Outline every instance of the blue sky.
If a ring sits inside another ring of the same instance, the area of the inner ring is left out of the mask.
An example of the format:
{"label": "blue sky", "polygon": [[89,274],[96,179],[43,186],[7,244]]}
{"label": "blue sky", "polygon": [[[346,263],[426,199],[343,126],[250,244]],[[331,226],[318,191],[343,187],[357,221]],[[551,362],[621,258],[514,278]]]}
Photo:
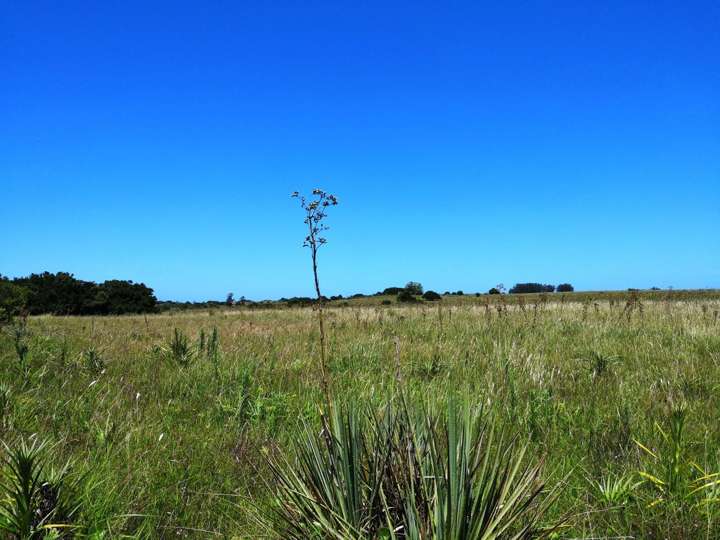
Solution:
{"label": "blue sky", "polygon": [[321,251],[321,283],[326,295],[370,292],[416,279],[431,289],[473,292],[521,281],[570,282],[580,289],[643,287],[720,287],[720,3],[716,2],[54,2],[4,2],[0,16],[0,273],[15,276],[37,271],[68,271],[88,281],[119,278],[145,282],[163,299],[222,299],[228,291],[255,299],[312,294],[301,212],[289,193],[321,186],[341,199],[329,217],[329,244]]}

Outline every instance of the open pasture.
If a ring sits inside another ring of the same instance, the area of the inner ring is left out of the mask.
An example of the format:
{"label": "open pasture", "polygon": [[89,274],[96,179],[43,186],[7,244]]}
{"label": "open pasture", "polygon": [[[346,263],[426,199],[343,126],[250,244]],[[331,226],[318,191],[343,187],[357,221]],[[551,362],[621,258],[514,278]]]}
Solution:
{"label": "open pasture", "polygon": [[[329,375],[333,399],[342,402],[361,401],[379,410],[402,394],[416,405],[438,410],[452,397],[477,406],[528,445],[531,458],[544,459],[543,476],[560,493],[545,519],[565,522],[554,534],[560,538],[719,538],[717,473],[720,469],[720,300],[709,296],[687,300],[638,300],[632,304],[613,300],[487,304],[468,298],[451,305],[446,301],[407,306],[331,307],[325,310]],[[94,537],[184,537],[257,538],[268,534],[261,522],[272,504],[273,482],[265,455],[282,450],[292,455],[301,420],[317,427],[322,403],[317,314],[311,309],[240,309],[109,317],[33,317],[22,327],[6,328],[0,339],[0,437],[11,446],[22,437],[48,441],[47,456],[56,469],[67,462],[73,497],[81,507],[74,520]]]}

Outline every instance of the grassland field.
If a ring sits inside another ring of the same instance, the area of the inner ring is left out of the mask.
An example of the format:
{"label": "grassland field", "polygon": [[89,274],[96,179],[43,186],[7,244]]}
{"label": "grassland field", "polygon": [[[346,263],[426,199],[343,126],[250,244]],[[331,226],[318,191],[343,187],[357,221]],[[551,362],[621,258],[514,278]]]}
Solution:
{"label": "grassland field", "polygon": [[[412,403],[438,409],[455,396],[482,407],[502,425],[530,445],[531,455],[543,459],[548,484],[560,486],[560,494],[547,519],[565,518],[565,525],[556,534],[562,538],[720,538],[720,489],[711,485],[703,499],[684,502],[658,495],[659,488],[640,473],[660,475],[673,463],[691,464],[708,476],[720,471],[720,291],[659,291],[631,297],[628,293],[584,293],[490,297],[447,297],[440,302],[382,306],[383,296],[331,303],[325,311],[331,390],[336,400],[368,403],[379,408],[402,392]],[[22,336],[7,327],[0,338],[0,438],[10,446],[23,437],[49,441],[53,466],[69,463],[85,532],[98,538],[258,538],[267,535],[260,522],[274,495],[265,452],[292,451],[301,420],[316,425],[323,400],[318,364],[319,346],[316,312],[311,308],[283,309],[240,308],[110,317],[31,317]],[[174,361],[171,346],[176,331],[190,340],[183,362]],[[669,440],[670,425],[679,409],[683,416],[682,441]],[[616,497],[601,486],[626,478],[630,486]],[[18,370],[17,341],[28,344],[27,365]],[[205,353],[214,329],[220,342],[216,356]],[[673,462],[668,454],[682,454]]]}

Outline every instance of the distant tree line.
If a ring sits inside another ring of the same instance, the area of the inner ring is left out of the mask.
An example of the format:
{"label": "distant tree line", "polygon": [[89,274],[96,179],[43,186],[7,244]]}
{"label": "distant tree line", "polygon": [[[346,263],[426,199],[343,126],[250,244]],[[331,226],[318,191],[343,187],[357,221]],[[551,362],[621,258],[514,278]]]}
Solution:
{"label": "distant tree line", "polygon": [[45,314],[66,315],[113,315],[131,313],[144,313],[156,311],[157,301],[152,289],[141,283],[121,280],[109,280],[99,283],[77,279],[72,274],[64,272],[53,273],[46,272],[12,279],[0,277],[0,309],[5,313],[13,312],[10,316],[25,313],[31,315]]}
{"label": "distant tree line", "polygon": [[554,285],[535,283],[519,283],[514,286],[507,291],[511,294],[542,293],[550,293],[555,291],[555,287]]}
{"label": "distant tree line", "polygon": [[568,283],[564,283],[557,286],[548,284],[532,283],[518,283],[508,291],[511,294],[541,293],[564,292],[570,292],[574,291],[574,287]]}
{"label": "distant tree line", "polygon": [[[427,291],[423,293],[423,288],[421,284],[417,282],[410,282],[404,287],[389,287],[380,292],[376,293],[376,296],[383,295],[390,295],[397,296],[398,301],[403,302],[409,302],[416,301],[418,296],[429,301],[434,301],[442,299],[442,296],[434,291]],[[555,285],[536,283],[518,283],[507,292],[511,294],[536,293],[567,292],[573,292],[574,288],[570,283],[563,283],[556,286]],[[495,295],[504,294],[505,288],[501,283],[490,289],[486,294]],[[461,290],[453,292],[449,291],[445,291],[443,296],[463,296],[466,294]],[[481,296],[481,293],[475,293],[476,297]],[[352,297],[363,296],[361,295],[355,295]]]}
{"label": "distant tree line", "polygon": [[[41,314],[72,315],[109,315],[151,312],[172,309],[196,309],[230,307],[239,305],[251,308],[270,307],[278,304],[293,307],[310,306],[317,302],[317,298],[303,297],[281,298],[276,302],[270,301],[253,302],[243,296],[236,300],[233,293],[228,293],[224,301],[189,302],[157,301],[152,289],[141,283],[119,280],[109,280],[101,283],[79,280],[69,273],[63,272],[53,273],[45,272],[13,279],[0,276],[0,323],[9,321],[12,317],[22,314],[36,315]],[[389,287],[377,292],[374,296],[395,296],[398,302],[439,301],[443,295],[431,290],[425,291],[421,283],[410,280],[404,287]],[[562,292],[571,292],[575,289],[567,282],[556,286],[538,283],[518,283],[507,292],[512,294]],[[321,297],[323,301],[335,301],[373,296],[357,293],[346,297],[340,295]],[[487,294],[503,294],[506,290],[501,283],[489,290]],[[446,291],[443,296],[463,296],[463,290],[452,292]]]}
{"label": "distant tree line", "polygon": [[[226,301],[218,301],[214,300],[202,301],[171,301],[158,301],[156,305],[156,311],[160,312],[163,311],[178,310],[182,311],[198,309],[216,309],[225,307],[229,307]],[[244,304],[252,308],[256,303],[248,301]],[[232,305],[237,305],[241,302],[236,302]]]}

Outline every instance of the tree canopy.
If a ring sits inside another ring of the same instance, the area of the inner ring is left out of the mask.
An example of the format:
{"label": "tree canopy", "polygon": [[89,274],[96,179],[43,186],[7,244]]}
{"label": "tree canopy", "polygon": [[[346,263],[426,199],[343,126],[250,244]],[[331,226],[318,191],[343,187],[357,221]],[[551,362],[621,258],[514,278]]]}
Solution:
{"label": "tree canopy", "polygon": [[423,295],[423,288],[422,284],[418,282],[410,281],[405,285],[405,289],[409,294],[416,295]]}
{"label": "tree canopy", "polygon": [[554,285],[535,283],[518,283],[508,291],[511,294],[540,293],[546,293],[555,291],[555,287]]}
{"label": "tree canopy", "polygon": [[53,273],[45,272],[14,279],[11,284],[22,289],[24,297],[24,307],[28,314],[85,315],[102,315],[153,312],[158,302],[151,289],[142,283],[120,280],[108,280],[99,284],[93,282],[76,279],[72,274],[64,272]]}
{"label": "tree canopy", "polygon": [[6,278],[0,276],[0,324],[8,322],[14,317],[20,314],[27,301],[27,290],[13,283]]}

